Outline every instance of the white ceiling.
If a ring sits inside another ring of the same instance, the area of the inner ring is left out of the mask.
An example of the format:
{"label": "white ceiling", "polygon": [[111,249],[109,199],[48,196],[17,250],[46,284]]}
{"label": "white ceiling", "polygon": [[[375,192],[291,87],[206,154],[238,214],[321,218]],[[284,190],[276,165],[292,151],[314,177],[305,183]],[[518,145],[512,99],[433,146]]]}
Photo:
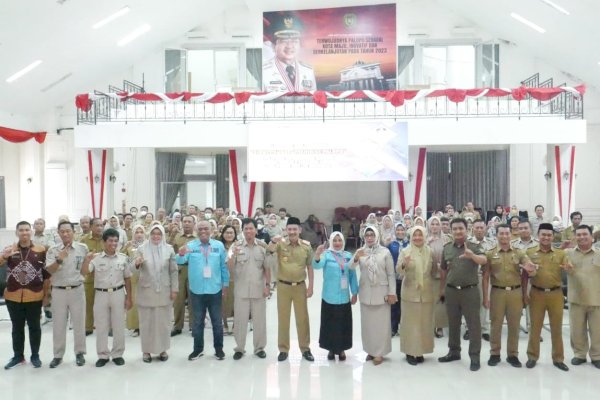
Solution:
{"label": "white ceiling", "polygon": [[[145,56],[161,49],[167,43],[178,38],[191,29],[208,25],[216,19],[234,16],[243,23],[244,15],[255,15],[262,10],[292,9],[385,3],[385,0],[173,0],[166,1],[156,0],[30,0],[26,1],[0,0],[0,110],[25,115],[51,111],[56,107],[71,102],[75,95],[118,82],[109,80],[121,74]],[[433,0],[442,8],[460,16],[496,37],[511,41],[556,68],[578,77],[591,86],[600,87],[600,25],[597,20],[600,15],[600,0],[552,0],[570,10],[571,16],[563,15],[538,0]],[[117,41],[131,31],[144,23],[151,24],[151,31],[128,46],[118,48]],[[93,24],[126,5],[131,8],[131,13],[97,30],[90,29]],[[44,60],[38,68],[10,85],[5,79],[37,59]],[[509,14],[514,11],[532,20],[547,30],[546,34],[540,34],[512,19]],[[413,8],[421,2],[430,5],[432,0],[398,0],[398,8],[409,2]],[[44,93],[40,90],[70,73],[70,77]],[[258,23],[248,23],[253,29],[260,29]]]}

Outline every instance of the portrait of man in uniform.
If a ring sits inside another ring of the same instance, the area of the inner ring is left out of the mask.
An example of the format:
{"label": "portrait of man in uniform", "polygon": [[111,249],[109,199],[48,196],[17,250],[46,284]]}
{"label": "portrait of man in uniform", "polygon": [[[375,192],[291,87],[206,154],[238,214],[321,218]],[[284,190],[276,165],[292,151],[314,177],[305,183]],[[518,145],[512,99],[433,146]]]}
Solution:
{"label": "portrait of man in uniform", "polygon": [[272,42],[274,57],[268,59],[263,62],[263,90],[268,91],[299,92],[316,90],[316,82],[313,68],[309,65],[298,60],[301,50],[301,36],[303,27],[301,22],[296,16],[289,14],[278,16],[270,23],[269,30]]}

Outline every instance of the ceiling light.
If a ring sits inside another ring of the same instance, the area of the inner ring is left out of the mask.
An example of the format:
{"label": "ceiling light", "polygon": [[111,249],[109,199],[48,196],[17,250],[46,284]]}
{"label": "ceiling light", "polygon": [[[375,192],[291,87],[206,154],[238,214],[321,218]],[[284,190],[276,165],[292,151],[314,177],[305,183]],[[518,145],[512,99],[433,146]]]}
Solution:
{"label": "ceiling light", "polygon": [[140,26],[117,42],[118,46],[124,46],[150,30],[151,26],[149,24],[145,24],[141,26]]}
{"label": "ceiling light", "polygon": [[94,29],[98,29],[114,20],[127,14],[130,10],[131,9],[127,6],[126,6],[121,9],[115,13],[102,20],[98,22],[91,27]]}
{"label": "ceiling light", "polygon": [[7,83],[11,83],[34,69],[39,66],[42,62],[42,60],[37,60],[32,63],[16,73],[8,78],[6,81]]}
{"label": "ceiling light", "polygon": [[570,12],[565,9],[552,1],[548,0],[539,0],[541,1],[545,4],[553,8],[563,14],[568,16],[569,14],[570,16]]}
{"label": "ceiling light", "polygon": [[509,15],[513,18],[540,33],[544,33],[547,31],[546,30],[534,23],[528,20],[520,15],[516,13],[513,12]]}

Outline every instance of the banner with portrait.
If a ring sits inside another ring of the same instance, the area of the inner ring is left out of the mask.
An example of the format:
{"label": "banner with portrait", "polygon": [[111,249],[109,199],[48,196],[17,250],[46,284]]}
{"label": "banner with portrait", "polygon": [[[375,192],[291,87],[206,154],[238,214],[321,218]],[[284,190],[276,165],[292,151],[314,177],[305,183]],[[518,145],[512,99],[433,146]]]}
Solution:
{"label": "banner with portrait", "polygon": [[397,49],[396,44],[396,4],[383,4],[379,5],[306,10],[263,12],[263,90],[268,91],[300,92],[319,90],[396,90]]}

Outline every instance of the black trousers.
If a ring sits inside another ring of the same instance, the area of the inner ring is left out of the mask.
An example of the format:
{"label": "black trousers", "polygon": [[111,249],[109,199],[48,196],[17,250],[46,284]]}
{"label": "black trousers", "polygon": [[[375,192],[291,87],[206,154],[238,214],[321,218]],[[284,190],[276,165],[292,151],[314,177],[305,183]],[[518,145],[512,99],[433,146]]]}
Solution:
{"label": "black trousers", "polygon": [[31,352],[32,355],[38,355],[41,341],[41,328],[40,323],[41,317],[42,301],[20,303],[6,300],[6,304],[12,323],[12,337],[14,356],[19,357],[24,357],[25,335],[25,323],[27,323],[29,330],[29,337]]}
{"label": "black trousers", "polygon": [[391,314],[391,325],[392,333],[397,333],[398,331],[401,318],[401,294],[402,280],[396,280],[396,294],[398,302],[390,306]]}

